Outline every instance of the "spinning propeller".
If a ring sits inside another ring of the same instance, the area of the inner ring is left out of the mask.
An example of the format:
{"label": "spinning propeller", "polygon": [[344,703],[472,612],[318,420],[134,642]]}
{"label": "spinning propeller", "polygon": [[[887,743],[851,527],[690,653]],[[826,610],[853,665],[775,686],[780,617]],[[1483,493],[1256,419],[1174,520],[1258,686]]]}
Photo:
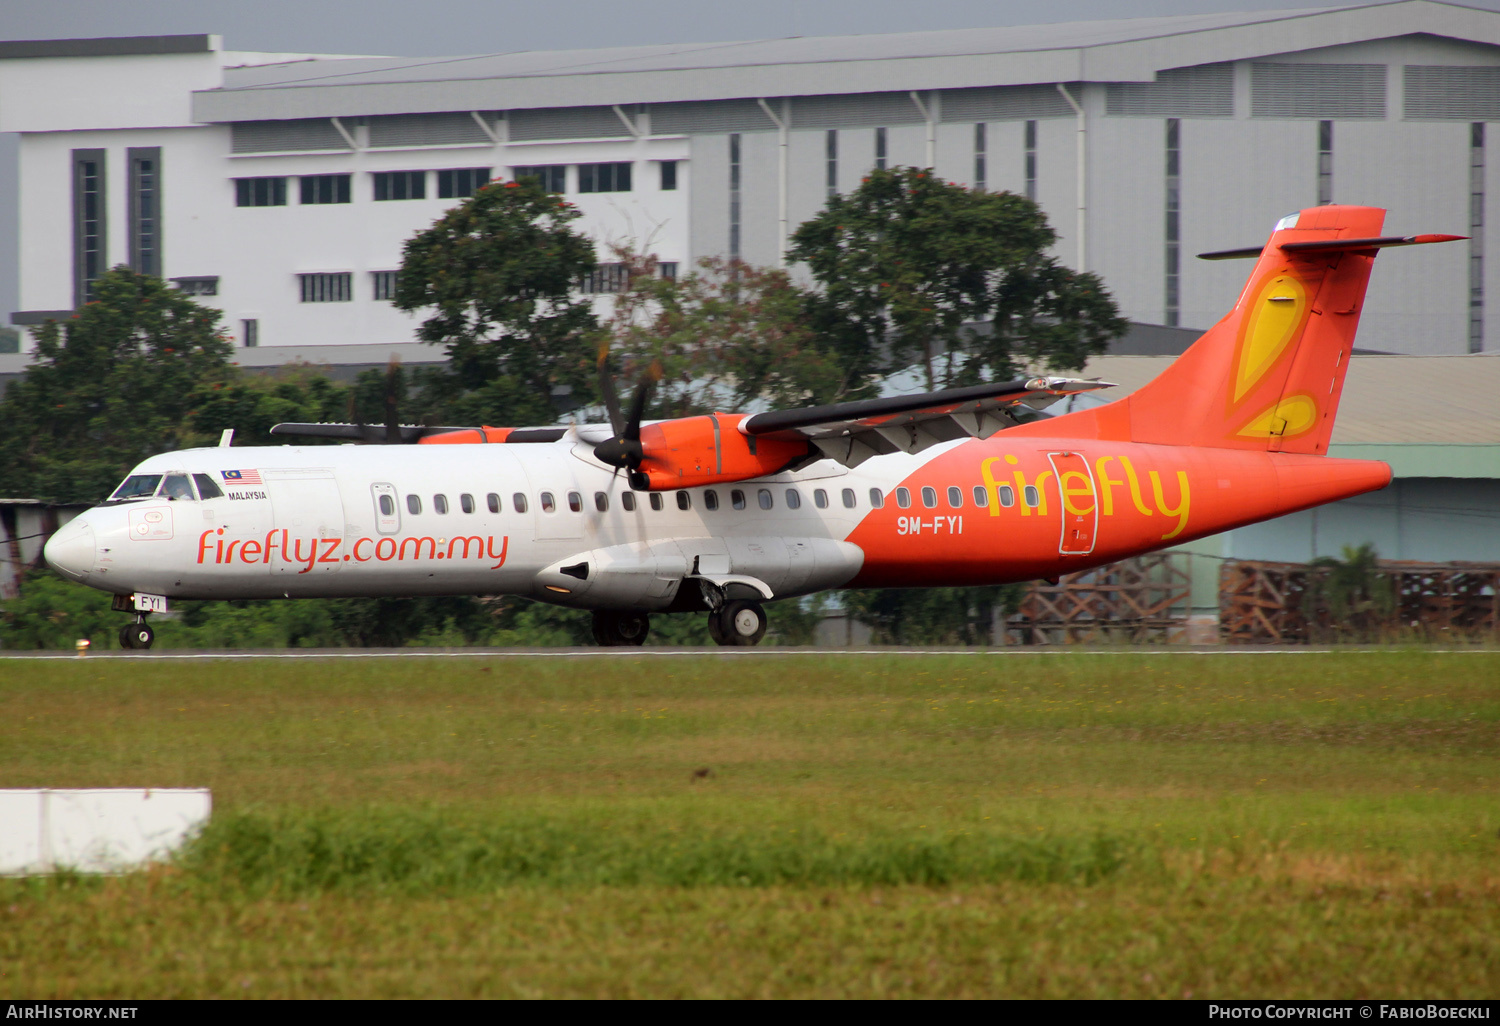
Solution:
{"label": "spinning propeller", "polygon": [[641,421],[653,387],[663,374],[660,364],[654,361],[640,377],[632,399],[628,418],[622,414],[620,403],[608,365],[608,343],[600,346],[598,361],[600,391],[610,418],[613,436],[594,448],[594,456],[604,463],[630,472],[634,488],[635,478],[645,453],[641,441]]}

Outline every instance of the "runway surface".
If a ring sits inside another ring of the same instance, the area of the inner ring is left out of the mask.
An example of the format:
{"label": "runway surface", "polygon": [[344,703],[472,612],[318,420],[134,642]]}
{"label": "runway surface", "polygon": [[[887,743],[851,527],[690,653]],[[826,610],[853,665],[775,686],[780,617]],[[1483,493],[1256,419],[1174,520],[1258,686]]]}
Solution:
{"label": "runway surface", "polygon": [[[1319,654],[1375,654],[1399,651],[1391,648],[1296,647],[1243,649],[1212,646],[1185,648],[1085,648],[1029,646],[991,649],[965,648],[952,649],[887,647],[856,649],[830,648],[731,648],[727,647],[617,648],[578,647],[574,648],[352,649],[324,649],[103,651],[82,656],[65,651],[0,652],[0,660],[232,660],[403,659],[414,658],[511,659],[522,658],[599,659],[708,657],[735,658],[780,658],[802,656],[960,656],[974,658],[995,658],[1062,655],[1088,657],[1129,655],[1140,656],[1289,656]],[[1485,654],[1497,651],[1490,647],[1464,648],[1420,648],[1420,652],[1434,654]]]}

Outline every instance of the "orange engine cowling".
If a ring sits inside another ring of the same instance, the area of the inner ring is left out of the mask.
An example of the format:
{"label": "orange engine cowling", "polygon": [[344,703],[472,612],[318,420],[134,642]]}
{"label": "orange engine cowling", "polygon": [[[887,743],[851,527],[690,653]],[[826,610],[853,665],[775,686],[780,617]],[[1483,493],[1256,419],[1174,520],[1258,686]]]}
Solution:
{"label": "orange engine cowling", "polygon": [[783,441],[746,435],[738,429],[746,415],[716,413],[707,415],[676,419],[643,426],[640,434],[644,457],[633,483],[654,490],[692,487],[743,480],[778,472],[807,455],[809,443],[802,441]]}

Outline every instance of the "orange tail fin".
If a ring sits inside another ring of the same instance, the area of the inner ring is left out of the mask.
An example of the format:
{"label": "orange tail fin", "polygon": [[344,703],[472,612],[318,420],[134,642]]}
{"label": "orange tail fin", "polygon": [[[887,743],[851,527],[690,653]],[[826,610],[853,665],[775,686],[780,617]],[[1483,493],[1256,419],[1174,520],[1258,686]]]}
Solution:
{"label": "orange tail fin", "polygon": [[[1138,442],[1320,454],[1326,453],[1373,262],[1379,247],[1459,239],[1455,236],[1378,237],[1386,212],[1378,208],[1332,205],[1307,209],[1283,219],[1275,228],[1233,310],[1151,383],[1127,397],[1131,438]],[[1223,257],[1256,255],[1253,250],[1215,255]]]}

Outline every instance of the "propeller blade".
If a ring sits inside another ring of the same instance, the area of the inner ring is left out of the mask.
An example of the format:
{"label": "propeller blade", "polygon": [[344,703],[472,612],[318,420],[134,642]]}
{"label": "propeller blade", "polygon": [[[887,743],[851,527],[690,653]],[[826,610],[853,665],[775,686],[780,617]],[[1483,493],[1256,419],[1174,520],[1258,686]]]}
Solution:
{"label": "propeller blade", "polygon": [[625,439],[638,442],[640,437],[640,424],[653,387],[662,377],[663,371],[659,362],[653,361],[641,378],[633,397],[629,421],[623,433]]}
{"label": "propeller blade", "polygon": [[607,339],[599,346],[598,361],[599,387],[615,435],[620,436],[625,429],[625,423],[613,379],[608,366],[609,345]]}

